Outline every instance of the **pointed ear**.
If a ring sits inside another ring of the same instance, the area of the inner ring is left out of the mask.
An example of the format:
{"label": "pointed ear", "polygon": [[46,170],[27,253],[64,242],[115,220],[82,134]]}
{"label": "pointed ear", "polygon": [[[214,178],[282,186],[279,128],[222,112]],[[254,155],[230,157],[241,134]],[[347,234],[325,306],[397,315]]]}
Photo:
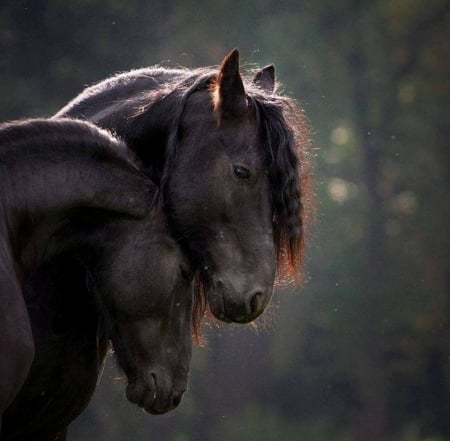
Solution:
{"label": "pointed ear", "polygon": [[214,97],[214,109],[219,121],[223,119],[242,116],[247,111],[248,105],[245,91],[242,79],[239,72],[239,51],[234,48],[224,59],[220,67],[215,84]]}
{"label": "pointed ear", "polygon": [[273,94],[275,87],[275,68],[272,64],[263,68],[257,72],[253,80],[253,83],[269,94]]}

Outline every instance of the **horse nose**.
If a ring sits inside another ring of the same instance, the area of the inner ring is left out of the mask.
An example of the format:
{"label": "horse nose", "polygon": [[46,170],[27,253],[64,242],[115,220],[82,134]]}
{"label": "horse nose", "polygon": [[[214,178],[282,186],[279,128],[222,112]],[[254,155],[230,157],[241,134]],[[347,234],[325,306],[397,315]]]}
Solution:
{"label": "horse nose", "polygon": [[270,296],[269,291],[259,287],[248,292],[242,297],[242,301],[237,303],[233,305],[234,307],[230,308],[233,313],[234,311],[234,317],[232,320],[239,323],[247,323],[255,319],[262,314],[265,309],[267,303]]}
{"label": "horse nose", "polygon": [[211,311],[217,319],[227,322],[247,323],[257,318],[264,310],[271,296],[271,289],[270,289],[259,284],[255,286],[248,286],[240,290],[236,289],[235,285],[219,278],[214,281],[214,290],[208,298]]}

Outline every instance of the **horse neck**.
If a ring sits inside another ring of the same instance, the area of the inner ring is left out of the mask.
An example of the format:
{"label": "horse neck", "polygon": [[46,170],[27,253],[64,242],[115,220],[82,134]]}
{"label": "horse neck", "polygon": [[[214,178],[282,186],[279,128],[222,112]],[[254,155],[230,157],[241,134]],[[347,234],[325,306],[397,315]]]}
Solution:
{"label": "horse neck", "polygon": [[135,216],[142,216],[147,210],[150,199],[148,194],[149,184],[138,172],[114,161],[97,160],[93,157],[61,156],[53,158],[51,154],[47,156],[25,158],[12,164],[1,164],[2,170],[0,181],[3,210],[28,216],[43,215],[49,212],[59,212],[82,207],[94,208],[118,212]]}
{"label": "horse neck", "polygon": [[59,139],[54,145],[49,140],[41,149],[31,142],[9,150],[5,148],[0,151],[0,207],[3,217],[0,221],[5,224],[12,249],[19,254],[25,252],[29,257],[25,259],[31,267],[38,258],[39,250],[58,227],[60,222],[78,210],[95,210],[138,218],[144,216],[150,208],[155,194],[155,188],[151,182],[125,161],[112,154],[107,156],[104,147],[97,149],[95,145],[80,147],[78,140],[63,143]]}

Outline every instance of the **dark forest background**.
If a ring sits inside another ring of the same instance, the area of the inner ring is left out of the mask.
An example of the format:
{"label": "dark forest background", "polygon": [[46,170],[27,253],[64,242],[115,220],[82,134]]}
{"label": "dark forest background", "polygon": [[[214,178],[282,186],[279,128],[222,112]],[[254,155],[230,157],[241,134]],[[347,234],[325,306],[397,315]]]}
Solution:
{"label": "dark forest background", "polygon": [[206,326],[207,346],[195,348],[189,391],[177,410],[165,416],[149,416],[127,402],[124,393],[125,383],[110,357],[94,401],[69,431],[69,441],[253,441],[450,441],[450,373],[449,148],[450,2],[443,0],[309,0],[186,1],[104,0],[1,0],[0,9],[0,121],[33,116],[50,116],[86,86],[117,72],[154,64],[194,66],[218,64],[228,51],[239,46],[243,60],[250,66],[274,63],[285,93],[298,99],[306,111],[313,131],[317,220],[310,235],[305,278],[302,286],[279,291],[264,318],[255,326]]}

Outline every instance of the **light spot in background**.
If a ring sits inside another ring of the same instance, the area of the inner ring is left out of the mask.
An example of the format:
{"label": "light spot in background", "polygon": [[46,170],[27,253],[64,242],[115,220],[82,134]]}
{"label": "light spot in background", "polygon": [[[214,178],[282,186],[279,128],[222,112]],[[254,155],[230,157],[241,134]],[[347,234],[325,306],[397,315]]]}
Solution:
{"label": "light spot in background", "polygon": [[400,193],[392,200],[391,205],[394,211],[403,214],[410,215],[416,212],[418,207],[418,203],[416,195],[411,191],[405,191]]}
{"label": "light spot in background", "polygon": [[327,190],[329,195],[332,200],[336,202],[341,204],[345,202],[351,198],[355,197],[358,192],[358,186],[355,184],[345,180],[341,178],[332,178],[328,180],[327,186]]}
{"label": "light spot in background", "polygon": [[325,161],[330,164],[337,164],[347,159],[350,154],[352,154],[352,145],[351,141],[353,136],[351,130],[344,126],[336,126],[331,132],[329,137],[330,141],[328,148],[323,150],[322,154]]}
{"label": "light spot in background", "polygon": [[344,145],[348,143],[350,139],[350,132],[347,128],[340,126],[332,130],[330,137],[330,139],[333,144],[340,145]]}

